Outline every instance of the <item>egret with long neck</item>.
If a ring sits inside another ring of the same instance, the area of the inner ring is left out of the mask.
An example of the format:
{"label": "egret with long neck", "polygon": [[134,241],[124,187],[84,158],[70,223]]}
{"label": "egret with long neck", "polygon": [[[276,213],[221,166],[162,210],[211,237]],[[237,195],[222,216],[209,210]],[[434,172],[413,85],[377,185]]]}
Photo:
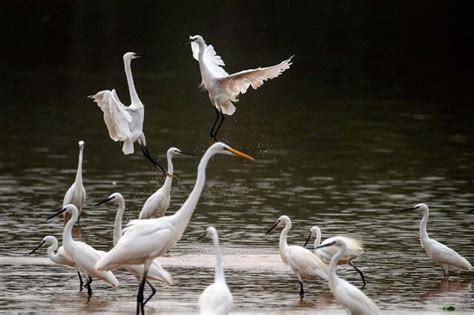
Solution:
{"label": "egret with long neck", "polygon": [[[79,148],[79,152],[78,163],[75,180],[74,182],[67,191],[63,199],[63,208],[68,204],[74,204],[78,209],[79,213],[79,217],[77,221],[78,225],[80,224],[80,216],[82,212],[82,209],[85,204],[86,196],[86,192],[83,183],[82,175],[83,155],[84,147],[85,143],[82,140],[78,142]],[[70,214],[65,213],[64,218],[66,224],[70,218]]]}

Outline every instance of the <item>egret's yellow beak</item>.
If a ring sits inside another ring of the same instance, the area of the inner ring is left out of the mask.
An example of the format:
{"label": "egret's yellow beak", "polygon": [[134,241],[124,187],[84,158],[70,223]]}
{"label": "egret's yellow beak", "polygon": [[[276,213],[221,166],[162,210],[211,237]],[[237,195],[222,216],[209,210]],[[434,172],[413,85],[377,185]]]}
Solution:
{"label": "egret's yellow beak", "polygon": [[240,157],[247,160],[251,161],[256,160],[253,157],[245,153],[239,151],[233,148],[229,147],[225,147],[225,149],[232,153],[234,155],[238,157]]}

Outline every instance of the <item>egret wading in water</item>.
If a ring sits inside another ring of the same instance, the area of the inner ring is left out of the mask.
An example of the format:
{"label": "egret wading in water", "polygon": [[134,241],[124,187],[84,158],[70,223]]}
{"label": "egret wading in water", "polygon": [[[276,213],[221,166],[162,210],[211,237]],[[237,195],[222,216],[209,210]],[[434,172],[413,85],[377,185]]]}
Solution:
{"label": "egret wading in water", "polygon": [[81,292],[83,288],[83,281],[80,272],[77,268],[73,260],[66,254],[63,246],[58,247],[58,240],[53,236],[45,236],[39,245],[28,254],[31,255],[44,245],[48,246],[47,250],[48,258],[54,263],[60,265],[69,266],[75,268],[80,282],[80,286],[79,291]]}
{"label": "egret wading in water", "polygon": [[147,273],[154,258],[161,256],[173,248],[180,239],[189,222],[198,202],[204,186],[206,177],[205,173],[207,165],[212,156],[219,154],[233,155],[239,157],[249,160],[253,160],[252,157],[233,148],[221,142],[217,142],[210,146],[202,157],[198,167],[196,183],[192,191],[185,202],[177,212],[172,215],[155,219],[141,220],[133,220],[129,222],[122,236],[115,247],[97,262],[96,267],[99,270],[109,270],[114,269],[118,266],[128,264],[144,264],[144,272],[137,295],[137,314],[141,311],[144,315],[143,291],[146,280]]}
{"label": "egret wading in water", "polygon": [[284,264],[288,265],[297,276],[300,284],[300,299],[303,300],[304,296],[303,280],[311,280],[320,279],[327,280],[329,268],[327,264],[322,261],[319,257],[307,249],[297,245],[288,246],[287,241],[287,236],[292,224],[290,218],[283,214],[276,222],[265,234],[270,233],[276,226],[284,225],[284,228],[280,234],[279,247],[281,258]]}
{"label": "egret wading in water", "polygon": [[198,60],[202,81],[200,86],[209,93],[209,98],[216,112],[216,118],[210,131],[210,138],[217,142],[217,134],[224,120],[224,115],[233,115],[236,109],[233,103],[238,101],[239,94],[244,94],[251,85],[253,89],[259,88],[266,80],[276,78],[290,67],[293,56],[274,66],[260,68],[241,71],[230,75],[224,70],[223,66],[225,65],[221,57],[217,55],[212,45],[207,45],[201,35],[190,36],[186,43],[190,43],[192,48],[193,58]]}
{"label": "egret wading in water", "polygon": [[127,107],[119,99],[115,89],[101,91],[88,97],[94,100],[104,113],[104,121],[107,127],[111,139],[115,141],[123,141],[122,151],[126,155],[134,153],[134,143],[137,142],[140,146],[145,157],[156,167],[166,174],[164,168],[156,161],[152,158],[148,150],[146,143],[145,135],[143,131],[144,111],[144,106],[139,97],[136,90],[131,70],[131,60],[144,56],[133,52],[128,52],[123,55],[124,65],[131,101],[131,105]]}
{"label": "egret wading in water", "polygon": [[420,240],[422,246],[434,262],[442,268],[444,276],[444,279],[449,279],[450,273],[458,273],[461,271],[472,271],[472,265],[463,257],[454,250],[439,242],[433,239],[429,238],[427,231],[427,225],[429,217],[429,209],[427,205],[421,202],[413,207],[402,210],[402,212],[407,211],[415,211],[423,215],[419,228]]}
{"label": "egret wading in water", "polygon": [[226,283],[222,263],[222,259],[219,245],[218,234],[214,227],[208,227],[206,230],[206,236],[213,240],[216,255],[215,272],[215,279],[214,283],[208,286],[201,294],[199,298],[199,310],[201,315],[225,315],[229,313],[232,306],[233,298],[231,293]]}
{"label": "egret wading in water", "polygon": [[183,152],[177,148],[173,147],[167,150],[167,158],[168,168],[167,173],[170,175],[166,177],[163,186],[150,196],[145,202],[139,215],[139,219],[158,218],[164,216],[164,215],[170,204],[171,196],[170,194],[174,171],[172,160],[173,156],[180,155],[193,155],[189,153]]}
{"label": "egret wading in water", "polygon": [[328,281],[330,289],[334,296],[338,301],[341,304],[348,310],[348,314],[361,315],[375,315],[380,314],[380,312],[372,300],[365,295],[362,291],[345,280],[338,277],[336,271],[339,261],[348,255],[345,239],[341,237],[334,237],[332,241],[319,246],[317,249],[327,248],[332,246],[337,248],[337,252],[331,259],[329,270],[329,279]]}
{"label": "egret wading in water", "polygon": [[[123,196],[119,193],[113,193],[107,198],[100,202],[95,205],[97,207],[105,203],[111,202],[117,205],[117,210],[114,223],[113,241],[114,247],[122,235],[122,219],[125,208],[125,202]],[[156,294],[156,290],[148,280],[156,280],[168,283],[172,286],[173,282],[171,275],[165,270],[161,266],[155,259],[151,265],[147,275],[147,283],[152,291],[151,295],[145,300],[144,305]],[[138,282],[140,282],[143,274],[143,265],[124,265],[123,267],[129,271],[133,275],[134,275]]]}
{"label": "egret wading in water", "polygon": [[83,242],[75,241],[72,236],[72,230],[74,223],[78,218],[78,210],[76,206],[72,204],[69,204],[48,218],[48,220],[61,214],[68,211],[72,218],[65,225],[63,233],[63,246],[66,253],[74,263],[76,267],[85,272],[88,276],[88,280],[84,286],[88,289],[88,293],[89,299],[92,295],[92,288],[91,290],[92,277],[101,279],[112,285],[112,287],[117,287],[119,283],[111,271],[98,271],[94,266],[101,257],[105,255],[105,252],[96,250],[91,246]]}
{"label": "egret wading in water", "polygon": [[[318,248],[319,245],[324,245],[330,243],[334,242],[334,237],[328,238],[321,244],[321,231],[319,227],[313,226],[310,230],[310,234],[307,239],[303,247],[306,247],[311,238],[315,238],[314,245],[314,253],[319,257],[326,263],[329,264],[332,257],[338,252],[337,248],[333,246]],[[338,262],[338,264],[348,264],[354,268],[359,274],[363,282],[363,289],[366,285],[365,278],[361,270],[360,270],[351,262],[365,252],[360,243],[355,239],[343,236],[337,236],[342,239],[343,239],[346,245],[346,249],[345,254]]]}
{"label": "egret wading in water", "polygon": [[[63,199],[63,208],[68,204],[74,204],[77,208],[79,212],[79,217],[77,221],[78,225],[80,225],[80,217],[82,210],[83,206],[85,205],[86,193],[85,189],[83,185],[82,174],[83,155],[84,147],[84,141],[78,141],[79,148],[79,152],[78,165],[75,180],[74,182],[67,191]],[[66,224],[69,220],[70,216],[67,212],[64,216]]]}

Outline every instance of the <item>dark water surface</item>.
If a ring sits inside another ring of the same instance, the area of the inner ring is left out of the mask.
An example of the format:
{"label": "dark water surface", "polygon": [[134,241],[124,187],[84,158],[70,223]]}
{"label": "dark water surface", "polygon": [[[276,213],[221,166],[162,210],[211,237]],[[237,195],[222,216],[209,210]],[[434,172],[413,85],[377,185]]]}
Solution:
{"label": "dark water surface", "polygon": [[[219,33],[212,28],[222,22],[207,20],[200,29],[197,19],[184,23],[169,11],[162,12],[176,32],[165,32],[164,21],[154,21],[151,12],[143,18],[155,31],[125,20],[127,5],[116,8],[121,14],[103,19],[105,26],[94,32],[94,24],[88,24],[92,10],[79,10],[70,21],[49,6],[36,12],[24,32],[33,39],[33,54],[22,65],[20,43],[9,54],[13,63],[3,65],[6,75],[2,77],[1,99],[0,176],[0,311],[49,312],[135,312],[136,280],[124,271],[117,272],[121,287],[112,290],[100,281],[93,282],[94,296],[88,304],[85,293],[78,294],[75,271],[48,263],[45,248],[32,258],[25,255],[47,235],[62,236],[62,220],[45,220],[58,206],[75,176],[79,140],[85,140],[84,174],[87,202],[81,220],[81,239],[99,249],[110,250],[115,209],[110,205],[94,209],[93,205],[112,192],[122,192],[127,202],[124,222],[137,217],[145,199],[161,185],[162,180],[138,152],[124,157],[118,144],[109,139],[99,107],[85,97],[103,89],[116,88],[121,100],[130,104],[120,56],[128,50],[152,50],[150,56],[132,63],[137,90],[146,108],[144,128],[150,152],[165,162],[165,151],[172,146],[197,154],[195,158],[175,158],[174,163],[179,180],[174,182],[169,213],[175,212],[192,190],[200,157],[209,145],[208,131],[215,116],[206,94],[198,91],[199,73],[189,47],[178,44],[190,34],[207,31],[210,40],[227,63],[229,72],[243,68],[276,63],[296,52],[293,68],[256,91],[250,90],[237,105],[237,114],[227,119],[219,136],[223,141],[256,157],[254,163],[219,155],[209,163],[205,190],[182,240],[163,262],[175,280],[175,286],[157,286],[159,292],[146,308],[157,313],[194,312],[199,294],[213,279],[213,250],[209,242],[195,239],[210,224],[218,229],[225,258],[226,276],[234,296],[234,312],[285,312],[341,309],[323,281],[307,282],[305,303],[299,303],[297,278],[281,264],[278,254],[278,232],[265,236],[265,232],[280,215],[286,214],[294,221],[288,242],[302,246],[312,225],[319,225],[325,238],[343,233],[361,239],[366,251],[357,261],[369,281],[365,291],[383,311],[440,311],[444,304],[454,304],[459,312],[474,312],[472,285],[474,274],[469,272],[442,282],[442,272],[424,253],[417,238],[420,215],[398,211],[423,201],[431,207],[428,231],[432,237],[450,246],[474,263],[473,215],[465,213],[474,207],[474,130],[472,106],[459,104],[460,95],[432,97],[394,93],[354,93],[353,79],[357,86],[366,86],[349,66],[343,75],[331,71],[329,51],[320,51],[313,45],[305,46],[308,33],[289,45],[291,30],[283,31],[283,39],[275,39],[262,21],[256,27],[255,42],[248,43],[249,31],[239,36],[231,26]],[[356,285],[361,285],[356,273],[341,266],[339,274]],[[282,30],[278,15],[268,14],[266,22]],[[327,86],[322,82],[338,82],[343,76],[346,83]],[[391,86],[388,75],[382,85]],[[56,40],[48,38],[54,28]],[[99,12],[106,16],[106,4]],[[64,48],[58,43],[68,38]],[[347,35],[349,25],[340,32]],[[432,79],[438,85],[441,76]],[[331,72],[334,77],[320,77]]]}

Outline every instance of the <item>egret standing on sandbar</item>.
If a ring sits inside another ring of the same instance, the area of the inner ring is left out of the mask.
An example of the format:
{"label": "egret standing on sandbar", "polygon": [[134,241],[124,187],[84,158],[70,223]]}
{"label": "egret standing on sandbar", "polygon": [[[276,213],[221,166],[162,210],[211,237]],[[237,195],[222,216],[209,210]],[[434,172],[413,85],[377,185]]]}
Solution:
{"label": "egret standing on sandbar", "polygon": [[167,150],[167,160],[168,166],[167,175],[163,186],[150,196],[145,202],[139,215],[139,219],[158,218],[164,216],[164,215],[170,204],[171,196],[171,187],[174,174],[174,169],[172,161],[173,156],[178,155],[192,155],[192,154],[184,152],[174,147]]}
{"label": "egret standing on sandbar", "polygon": [[429,238],[427,231],[427,225],[429,217],[429,209],[427,205],[421,202],[413,207],[402,210],[402,212],[412,210],[423,214],[419,229],[420,241],[422,246],[434,262],[442,268],[445,280],[449,279],[450,272],[457,273],[461,271],[472,271],[472,265],[463,257],[454,250],[439,242],[433,239]]}
{"label": "egret standing on sandbar", "polygon": [[326,248],[330,246],[335,246],[338,250],[331,260],[329,270],[329,279],[328,281],[331,291],[336,299],[348,310],[347,314],[368,315],[377,315],[381,313],[372,300],[365,295],[362,291],[345,280],[337,276],[336,269],[339,262],[346,254],[347,247],[344,239],[340,237],[334,237],[332,241],[318,247],[317,249]]}
{"label": "egret standing on sandbar", "polygon": [[210,138],[217,142],[216,136],[224,120],[224,115],[233,115],[236,109],[233,103],[238,101],[239,94],[244,94],[251,85],[253,89],[259,88],[266,80],[276,78],[290,67],[293,56],[274,66],[260,68],[241,71],[230,75],[224,70],[223,66],[225,65],[221,57],[217,55],[212,45],[207,45],[201,35],[190,36],[186,43],[191,43],[193,58],[198,61],[201,74],[202,81],[200,86],[208,91],[210,100],[216,112],[216,119],[210,131]]}
{"label": "egret standing on sandbar", "polygon": [[137,295],[137,314],[141,311],[144,315],[143,291],[148,271],[153,259],[163,255],[171,249],[179,241],[191,218],[204,187],[206,176],[205,172],[208,163],[212,156],[216,154],[223,154],[232,155],[253,161],[252,157],[233,148],[221,142],[217,142],[210,146],[202,157],[198,166],[197,177],[194,188],[184,203],[178,211],[172,215],[155,219],[141,220],[133,220],[129,222],[122,236],[115,247],[97,262],[95,266],[98,270],[111,270],[121,265],[130,264],[144,264],[144,274]]}
{"label": "egret standing on sandbar", "polygon": [[215,270],[215,279],[214,283],[208,286],[200,295],[198,304],[199,304],[200,315],[225,315],[229,313],[233,302],[233,297],[226,283],[222,263],[222,259],[219,244],[218,235],[216,230],[213,226],[206,229],[206,236],[213,240],[216,255]]}
{"label": "egret standing on sandbar", "polygon": [[[345,254],[338,262],[338,264],[348,264],[354,268],[359,274],[363,282],[363,289],[366,285],[366,283],[364,275],[361,270],[360,270],[351,262],[365,252],[359,241],[352,238],[343,236],[337,236],[343,239],[346,245],[346,249]],[[321,240],[321,231],[319,227],[313,226],[310,230],[310,234],[307,239],[303,247],[305,247],[312,237],[316,238],[315,239],[314,244],[314,253],[319,257],[326,263],[329,264],[333,256],[337,253],[337,249],[334,247],[329,247],[317,248],[320,244]],[[335,237],[332,237],[325,240],[321,245],[324,245],[333,241]]]}
{"label": "egret standing on sandbar", "polygon": [[83,242],[75,241],[72,236],[72,229],[75,222],[78,218],[78,210],[75,205],[69,204],[49,217],[48,220],[59,215],[64,212],[69,212],[71,218],[65,225],[63,233],[63,244],[65,252],[72,260],[77,267],[87,273],[88,277],[88,280],[85,285],[88,290],[89,299],[92,295],[92,290],[90,285],[92,282],[92,277],[98,278],[110,283],[113,287],[117,287],[119,283],[111,271],[98,271],[94,266],[99,259],[105,255],[105,252],[96,250],[91,246]]}
{"label": "egret standing on sandbar", "polygon": [[156,161],[152,158],[147,148],[145,137],[143,130],[144,112],[144,106],[137,94],[131,70],[131,60],[144,56],[133,52],[128,52],[123,55],[124,65],[131,101],[131,105],[127,107],[119,99],[115,89],[101,91],[88,97],[94,100],[103,112],[105,123],[108,129],[110,138],[115,141],[123,141],[122,152],[127,155],[134,153],[134,142],[138,142],[144,155],[154,166],[158,168],[164,173],[166,173],[163,167]]}
{"label": "egret standing on sandbar", "polygon": [[[83,206],[85,205],[86,193],[84,186],[83,187],[82,174],[83,155],[84,147],[84,141],[78,141],[79,148],[79,152],[78,165],[76,173],[75,181],[74,182],[67,191],[63,199],[63,208],[68,204],[74,204],[77,208],[79,212],[79,216],[77,222],[80,226],[80,217],[82,210]],[[65,219],[65,224],[70,218],[70,214],[65,213],[64,217]]]}
{"label": "egret standing on sandbar", "polygon": [[[63,246],[58,247],[58,240],[53,236],[45,236],[40,244],[28,254],[31,255],[44,245],[47,245],[48,247],[47,251],[48,257],[54,264],[69,266],[75,268],[80,282],[80,293],[83,288],[83,281],[80,272],[77,268],[73,260],[66,254]],[[55,253],[56,249],[58,251]]]}
{"label": "egret standing on sandbar", "polygon": [[279,245],[280,255],[284,264],[288,265],[297,276],[300,284],[300,301],[304,298],[303,280],[311,280],[320,279],[327,280],[328,276],[329,266],[313,253],[307,249],[297,245],[288,246],[287,239],[287,235],[292,225],[290,218],[283,214],[276,222],[265,234],[270,233],[276,226],[283,225],[285,226],[280,235]]}

